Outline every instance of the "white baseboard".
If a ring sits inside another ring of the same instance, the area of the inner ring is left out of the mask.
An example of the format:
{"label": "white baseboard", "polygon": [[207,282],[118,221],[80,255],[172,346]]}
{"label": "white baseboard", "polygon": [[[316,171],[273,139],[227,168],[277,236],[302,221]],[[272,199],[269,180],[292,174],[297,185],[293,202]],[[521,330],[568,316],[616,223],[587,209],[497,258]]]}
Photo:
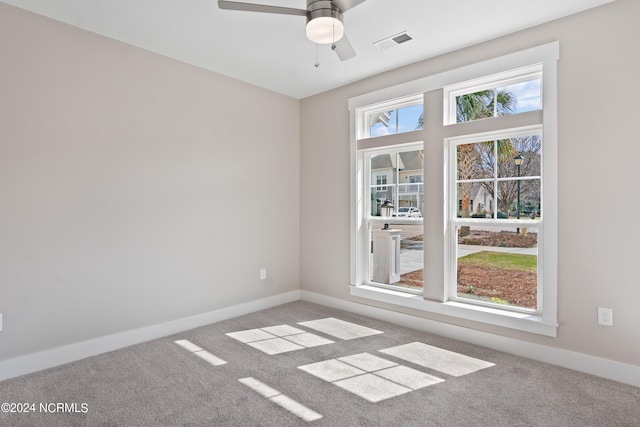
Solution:
{"label": "white baseboard", "polygon": [[295,301],[300,300],[300,291],[296,290],[277,295],[244,303],[238,305],[167,322],[160,324],[121,332],[26,355],[0,362],[0,381],[64,364],[147,341],[159,338],[224,320],[240,316]]}
{"label": "white baseboard", "polygon": [[310,302],[374,318],[407,327],[452,338],[501,351],[583,372],[634,386],[640,387],[640,366],[631,365],[567,350],[537,344],[435,321],[397,312],[309,292],[296,290],[281,294],[152,326],[122,332],[18,357],[0,362],[0,381],[67,363],[199,327],[299,300]]}
{"label": "white baseboard", "polygon": [[301,300],[358,314],[419,330],[490,348],[512,354],[594,375],[615,381],[640,387],[640,366],[631,365],[563,349],[528,342],[427,319],[384,309],[322,295],[306,291],[301,291]]}

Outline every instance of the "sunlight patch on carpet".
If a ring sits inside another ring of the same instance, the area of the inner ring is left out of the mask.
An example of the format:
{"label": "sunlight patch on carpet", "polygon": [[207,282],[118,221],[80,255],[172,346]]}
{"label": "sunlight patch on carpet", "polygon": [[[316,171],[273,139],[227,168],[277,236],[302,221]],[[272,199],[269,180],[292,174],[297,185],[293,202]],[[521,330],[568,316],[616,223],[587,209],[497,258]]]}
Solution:
{"label": "sunlight patch on carpet", "polygon": [[456,377],[469,374],[494,365],[493,363],[488,362],[458,353],[446,350],[419,342],[415,342],[407,344],[380,350],[380,352],[415,364],[424,367],[448,374]]}
{"label": "sunlight patch on carpet", "polygon": [[301,366],[298,368],[318,378],[331,383],[368,401],[374,403],[391,398],[444,381],[441,379],[368,353],[360,353],[352,355]]}
{"label": "sunlight patch on carpet", "polygon": [[247,342],[248,345],[257,349],[267,354],[272,355],[277,354],[303,349],[304,347],[296,344],[290,341],[280,338],[273,338],[273,339],[251,342]]}
{"label": "sunlight patch on carpet", "polygon": [[334,343],[335,342],[289,325],[279,325],[228,333],[226,335],[270,355],[273,355],[292,351]]}
{"label": "sunlight patch on carpet", "polygon": [[322,415],[312,410],[300,403],[283,394],[279,391],[271,387],[252,377],[248,377],[237,380],[240,382],[266,398],[305,421],[309,422],[317,420],[322,418]]}
{"label": "sunlight patch on carpet", "polygon": [[317,320],[302,322],[298,322],[298,324],[344,340],[349,340],[383,333],[384,332],[342,320],[333,318],[326,318]]}
{"label": "sunlight patch on carpet", "polygon": [[214,366],[225,365],[227,362],[211,353],[201,348],[195,344],[188,340],[177,340],[173,342],[183,348],[189,352],[202,359]]}

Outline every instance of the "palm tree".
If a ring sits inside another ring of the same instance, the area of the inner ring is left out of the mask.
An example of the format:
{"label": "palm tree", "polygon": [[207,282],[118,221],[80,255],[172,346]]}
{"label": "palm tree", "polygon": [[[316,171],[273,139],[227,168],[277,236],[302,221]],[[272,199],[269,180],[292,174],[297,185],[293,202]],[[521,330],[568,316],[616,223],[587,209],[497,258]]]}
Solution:
{"label": "palm tree", "polygon": [[[510,114],[515,112],[516,96],[511,92],[504,90],[495,90],[491,89],[477,92],[456,97],[456,120],[458,123],[481,119]],[[424,129],[424,112],[419,118],[415,130]]]}
{"label": "palm tree", "polygon": [[[456,119],[458,123],[487,118],[510,114],[515,111],[516,98],[513,93],[503,90],[485,90],[456,97]],[[467,180],[477,177],[476,173],[481,166],[481,152],[476,148],[476,144],[464,144],[457,147],[458,170],[458,180]],[[472,183],[460,183],[458,190],[458,196],[461,201],[461,217],[468,218],[470,214],[470,207]],[[512,155],[514,150],[509,140],[498,141],[498,156],[505,158]],[[461,235],[467,235],[470,227],[462,227],[460,231]]]}
{"label": "palm tree", "polygon": [[477,92],[456,97],[456,118],[458,123],[492,117],[510,114],[515,112],[515,108],[516,98],[514,94],[505,90],[496,90],[491,89]]}

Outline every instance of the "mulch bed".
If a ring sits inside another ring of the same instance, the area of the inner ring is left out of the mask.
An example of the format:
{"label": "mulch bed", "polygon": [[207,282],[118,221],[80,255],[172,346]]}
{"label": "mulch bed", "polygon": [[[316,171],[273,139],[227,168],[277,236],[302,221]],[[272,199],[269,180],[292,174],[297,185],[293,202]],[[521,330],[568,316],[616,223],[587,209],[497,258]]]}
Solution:
{"label": "mulch bed", "polygon": [[502,247],[523,248],[528,248],[535,247],[537,243],[537,233],[517,234],[514,232],[502,231],[498,232],[482,231],[483,230],[477,231],[473,230],[469,235],[458,238],[458,244]]}
{"label": "mulch bed", "polygon": [[470,265],[458,265],[458,280],[457,291],[460,296],[467,295],[471,297],[472,295],[490,298],[498,298],[500,299],[493,302],[506,301],[515,306],[535,309],[537,304],[537,273],[517,270],[506,270],[495,268]]}

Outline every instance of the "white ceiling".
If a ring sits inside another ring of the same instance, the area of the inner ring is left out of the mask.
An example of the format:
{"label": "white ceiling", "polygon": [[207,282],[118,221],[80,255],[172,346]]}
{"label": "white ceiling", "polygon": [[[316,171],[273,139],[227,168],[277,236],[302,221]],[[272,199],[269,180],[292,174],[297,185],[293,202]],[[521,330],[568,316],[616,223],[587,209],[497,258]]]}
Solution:
{"label": "white ceiling", "polygon": [[[216,0],[0,0],[5,3],[40,14],[86,30],[300,99],[392,69],[607,3],[615,0],[369,0],[344,13],[345,31],[358,56],[341,63],[328,45],[318,45],[318,59],[320,66],[316,68],[316,46],[305,37],[305,17],[298,16],[219,10]],[[380,50],[372,43],[406,30],[415,39],[387,50]],[[251,2],[305,9],[307,0],[248,0]]]}

